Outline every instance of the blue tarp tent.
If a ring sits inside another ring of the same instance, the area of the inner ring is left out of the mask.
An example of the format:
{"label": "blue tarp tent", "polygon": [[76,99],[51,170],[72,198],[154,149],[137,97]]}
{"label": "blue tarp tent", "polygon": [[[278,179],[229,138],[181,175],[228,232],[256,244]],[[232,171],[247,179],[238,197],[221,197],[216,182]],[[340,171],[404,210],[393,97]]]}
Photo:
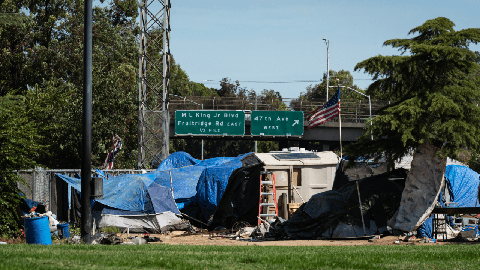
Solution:
{"label": "blue tarp tent", "polygon": [[[98,205],[94,208],[103,214],[120,215],[153,215],[165,212],[180,214],[179,209],[191,205],[197,205],[204,219],[208,220],[215,210],[225,190],[230,176],[235,169],[242,167],[242,160],[247,154],[236,157],[224,157],[214,158],[203,161],[198,161],[185,152],[178,152],[171,155],[161,163],[156,171],[144,174],[126,174],[111,178],[104,177],[103,199],[95,201]],[[77,190],[81,192],[81,180],[63,175],[57,175]],[[106,176],[100,171],[96,173]]]}
{"label": "blue tarp tent", "polygon": [[188,153],[181,151],[170,154],[165,160],[162,161],[157,169],[157,171],[163,171],[178,168],[194,165],[198,164],[200,161],[192,157]]}
{"label": "blue tarp tent", "polygon": [[[480,179],[480,175],[474,171],[467,167],[459,165],[450,165],[446,167],[445,177],[446,187],[450,194],[450,201],[458,204],[458,207],[471,207],[480,206],[477,196]],[[421,237],[427,237],[432,238],[432,221],[433,217],[431,216],[419,227],[418,231]],[[438,200],[444,207],[441,195],[440,194]]]}
{"label": "blue tarp tent", "polygon": [[[179,209],[193,205],[198,205],[204,219],[208,220],[215,210],[227,186],[229,177],[235,169],[242,167],[242,160],[250,154],[243,154],[236,157],[219,157],[206,160],[199,162],[195,165],[188,166],[161,171],[157,171],[153,173],[155,178],[154,182],[163,186],[168,186],[172,185],[174,197]],[[170,180],[170,171],[172,178]],[[186,157],[179,157],[183,159]]]}

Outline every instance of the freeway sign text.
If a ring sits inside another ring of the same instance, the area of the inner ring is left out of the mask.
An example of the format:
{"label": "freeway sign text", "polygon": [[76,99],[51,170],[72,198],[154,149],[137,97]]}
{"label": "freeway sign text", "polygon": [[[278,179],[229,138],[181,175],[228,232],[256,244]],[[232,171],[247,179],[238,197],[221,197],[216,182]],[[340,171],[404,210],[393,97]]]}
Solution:
{"label": "freeway sign text", "polygon": [[252,111],[251,118],[251,134],[254,135],[287,136],[303,136],[303,112],[299,111]]}
{"label": "freeway sign text", "polygon": [[245,113],[242,111],[234,111],[202,110],[198,111],[186,110],[182,111],[178,110],[175,113],[175,134],[178,135],[245,135]]}

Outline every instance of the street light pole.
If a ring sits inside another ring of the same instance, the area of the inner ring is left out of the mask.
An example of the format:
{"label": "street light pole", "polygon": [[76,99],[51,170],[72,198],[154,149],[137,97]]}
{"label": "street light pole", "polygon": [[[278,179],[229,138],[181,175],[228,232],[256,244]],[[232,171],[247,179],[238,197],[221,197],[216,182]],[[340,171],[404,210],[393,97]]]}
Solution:
{"label": "street light pole", "polygon": [[327,80],[326,97],[326,101],[327,103],[329,99],[328,98],[329,81],[329,40],[326,40],[324,37],[323,40],[327,46]]}
{"label": "street light pole", "polygon": [[[352,90],[368,98],[369,102],[369,111],[370,121],[370,125],[372,125],[372,114],[371,103],[371,99],[370,95],[367,95],[354,89],[350,87],[346,87],[349,88],[351,90]],[[371,130],[371,140],[373,140],[373,134]]]}
{"label": "street light pole", "polygon": [[92,231],[91,194],[91,152],[92,130],[92,25],[93,17],[92,0],[86,0],[84,3],[84,50],[83,98],[82,133],[82,153],[81,176],[81,236],[84,243],[91,244],[92,240]]}
{"label": "street light pole", "polygon": [[[257,109],[257,95],[255,91],[255,112]],[[257,153],[257,140],[255,140],[255,153]]]}

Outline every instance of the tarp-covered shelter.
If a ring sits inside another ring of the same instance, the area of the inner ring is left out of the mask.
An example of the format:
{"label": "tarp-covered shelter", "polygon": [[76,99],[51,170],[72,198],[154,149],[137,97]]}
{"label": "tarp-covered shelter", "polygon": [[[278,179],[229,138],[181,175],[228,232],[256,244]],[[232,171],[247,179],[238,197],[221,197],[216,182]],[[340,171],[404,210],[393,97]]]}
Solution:
{"label": "tarp-covered shelter", "polygon": [[[456,204],[449,205],[453,207],[480,207],[480,204],[478,196],[479,191],[480,175],[466,166],[456,165],[447,165],[445,173],[445,188],[438,198],[438,201],[442,207],[446,207],[445,202],[453,202]],[[426,237],[433,238],[433,214],[419,227],[418,232],[421,237]],[[450,222],[453,218],[449,218]]]}
{"label": "tarp-covered shelter", "polygon": [[208,225],[212,228],[220,226],[227,228],[232,228],[237,222],[246,223],[252,225],[257,224],[257,217],[259,213],[259,197],[260,191],[259,180],[262,164],[258,163],[251,165],[246,165],[235,170],[230,177],[226,188],[222,196],[214,213],[208,221]]}
{"label": "tarp-covered shelter", "polygon": [[[133,231],[143,231],[147,230],[160,231],[173,226],[182,227],[182,220],[176,215],[180,213],[174,202],[171,191],[168,187],[161,186],[154,182],[152,174],[126,174],[104,180],[104,184],[103,188],[104,194],[103,199],[95,200],[92,206],[92,214],[96,228],[113,226],[123,228],[129,228]],[[81,179],[70,177],[63,175],[57,175],[62,179],[73,187],[76,191],[81,192]]]}
{"label": "tarp-covered shelter", "polygon": [[[294,239],[315,239],[319,237],[332,237],[336,238],[351,237],[360,237],[365,235],[363,227],[357,188],[356,181],[350,181],[341,188],[337,190],[332,190],[317,194],[299,208],[288,221],[281,225],[281,230],[279,230],[280,237]],[[403,188],[404,180],[406,176],[406,170],[402,169],[398,169],[393,171],[370,177],[364,178],[358,181],[359,190],[365,225],[366,235],[371,235],[375,233],[381,233],[387,230],[387,223],[397,210],[399,206]]]}
{"label": "tarp-covered shelter", "polygon": [[[159,231],[166,228],[182,226],[182,220],[176,215],[181,214],[179,210],[194,218],[205,222],[211,219],[226,188],[231,174],[235,170],[243,166],[242,160],[248,160],[249,154],[244,154],[237,157],[221,157],[200,161],[193,158],[188,154],[183,152],[178,152],[171,155],[161,163],[156,171],[144,174],[126,174],[111,178],[104,178],[103,199],[95,200],[93,208],[93,216],[97,227],[113,226],[155,230]],[[63,175],[57,175],[80,193],[81,187],[81,180]]]}

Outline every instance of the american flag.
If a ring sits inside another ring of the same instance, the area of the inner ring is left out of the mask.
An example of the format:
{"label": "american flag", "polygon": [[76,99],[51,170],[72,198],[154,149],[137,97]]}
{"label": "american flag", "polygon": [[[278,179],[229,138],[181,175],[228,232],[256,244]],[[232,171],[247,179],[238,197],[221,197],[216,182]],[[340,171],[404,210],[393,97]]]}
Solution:
{"label": "american flag", "polygon": [[309,119],[309,124],[308,129],[310,129],[321,124],[322,124],[339,115],[341,109],[340,108],[340,87],[335,94],[323,107],[319,107],[313,111]]}
{"label": "american flag", "polygon": [[103,169],[113,169],[114,161],[116,156],[121,149],[122,147],[122,142],[121,138],[117,135],[116,134],[113,138],[113,142],[112,149],[107,156],[107,157],[103,165]]}

